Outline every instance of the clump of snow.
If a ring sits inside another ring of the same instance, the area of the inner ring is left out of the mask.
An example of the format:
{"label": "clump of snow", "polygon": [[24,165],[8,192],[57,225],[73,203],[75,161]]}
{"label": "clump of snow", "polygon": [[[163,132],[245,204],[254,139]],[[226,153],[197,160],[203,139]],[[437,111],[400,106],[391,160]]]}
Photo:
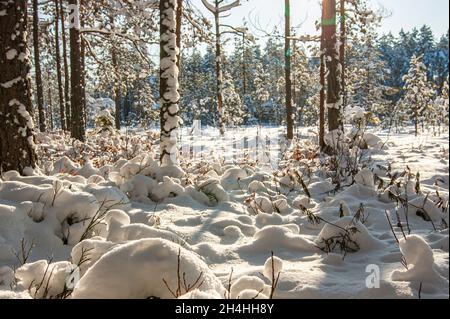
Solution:
{"label": "clump of snow", "polygon": [[448,280],[439,275],[435,269],[435,265],[433,253],[430,247],[423,238],[417,235],[410,235],[401,239],[399,245],[400,245],[400,249],[408,266],[408,270],[397,270],[393,272],[391,276],[393,281],[410,281],[430,283],[443,282],[448,284]]}
{"label": "clump of snow", "polygon": [[[127,243],[114,248],[103,256],[86,273],[77,284],[73,293],[73,298],[91,298],[122,299],[126,298],[139,299],[144,299],[152,297],[168,299],[174,298],[168,287],[176,292],[178,285],[177,278],[180,271],[188,284],[193,284],[200,276],[203,283],[200,287],[196,286],[200,291],[213,292],[224,295],[225,289],[218,279],[201,259],[191,252],[169,241],[160,239],[145,239]],[[180,269],[177,268],[177,261],[180,253]],[[187,293],[183,290],[182,294]]]}
{"label": "clump of snow", "polygon": [[[230,290],[230,295],[231,299],[238,299],[238,297],[245,299],[242,295],[240,295],[243,291],[247,290],[251,290],[253,295],[252,294],[252,298],[263,291],[265,287],[265,284],[263,280],[257,277],[253,276],[242,276],[233,283]],[[252,291],[256,291],[255,295]]]}
{"label": "clump of snow", "polygon": [[248,176],[247,171],[243,169],[239,168],[231,168],[224,172],[224,173],[221,178],[221,184],[225,190],[239,190],[243,188],[242,184],[239,182],[243,179],[247,178]]}
{"label": "clump of snow", "polygon": [[316,248],[312,242],[305,238],[294,233],[290,228],[281,226],[266,226],[255,234],[253,242],[242,246],[240,250],[252,253],[265,252],[270,253],[270,251],[279,251],[283,250],[292,251],[316,251]]}
{"label": "clump of snow", "polygon": [[311,209],[315,207],[315,204],[311,202],[311,200],[309,197],[305,196],[299,196],[294,199],[292,206],[297,209],[302,209],[306,208],[307,209]]}
{"label": "clump of snow", "polygon": [[18,288],[21,289],[28,290],[31,296],[35,299],[39,299],[55,297],[63,293],[66,286],[66,280],[72,268],[70,262],[62,262],[50,263],[45,260],[43,260],[32,263],[25,264],[16,271],[16,277],[18,280]]}
{"label": "clump of snow", "polygon": [[364,187],[374,188],[375,186],[374,176],[371,170],[366,168],[366,169],[361,170],[355,177],[355,182],[359,185],[366,186]]}
{"label": "clump of snow", "polygon": [[264,276],[270,280],[277,279],[277,278],[281,273],[283,269],[283,261],[279,258],[275,256],[268,258],[264,265],[264,273],[263,271]]}

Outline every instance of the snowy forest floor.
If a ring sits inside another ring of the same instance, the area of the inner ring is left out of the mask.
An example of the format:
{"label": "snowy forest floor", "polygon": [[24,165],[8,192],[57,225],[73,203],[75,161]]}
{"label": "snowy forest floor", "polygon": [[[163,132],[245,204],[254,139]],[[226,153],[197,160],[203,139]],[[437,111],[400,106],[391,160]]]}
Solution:
{"label": "snowy forest floor", "polygon": [[[228,133],[230,138],[220,140],[216,131],[207,129],[194,137],[187,129],[182,134],[181,170],[167,170],[154,163],[157,146],[157,132],[130,131],[113,137],[92,135],[86,144],[74,143],[56,133],[38,136],[40,172],[30,172],[31,177],[21,177],[14,172],[4,173],[0,185],[0,298],[239,298],[269,298],[274,274],[279,279],[274,298],[420,298],[449,298],[449,238],[448,221],[449,161],[448,134],[423,134],[416,138],[409,128],[401,132],[371,131],[367,138],[369,149],[362,151],[359,164],[361,171],[336,190],[332,173],[322,164],[327,160],[316,157],[315,134],[307,128],[297,133],[300,140],[286,150],[278,139],[284,128],[263,128],[257,144],[258,128],[237,129]],[[280,163],[277,158],[281,150],[283,157]],[[275,256],[272,268],[271,251]]]}

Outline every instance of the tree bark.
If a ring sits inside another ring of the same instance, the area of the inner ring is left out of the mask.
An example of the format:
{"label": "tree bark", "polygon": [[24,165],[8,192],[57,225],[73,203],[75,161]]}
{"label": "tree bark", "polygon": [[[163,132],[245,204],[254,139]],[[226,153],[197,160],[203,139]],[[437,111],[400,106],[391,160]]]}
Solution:
{"label": "tree bark", "polygon": [[58,0],[54,0],[56,10],[55,11],[55,45],[56,51],[55,53],[56,57],[57,79],[58,83],[59,105],[60,121],[61,125],[61,129],[65,131],[67,129],[66,124],[65,105],[65,101],[63,85],[62,80],[61,59],[60,44],[60,33],[59,29],[60,17],[59,2]]}
{"label": "tree bark", "polygon": [[72,137],[81,141],[85,141],[85,131],[83,118],[83,99],[82,76],[81,53],[80,23],[79,16],[80,11],[79,0],[69,0],[70,10],[70,49],[71,71],[71,107],[72,111],[71,115],[72,119],[71,134]]}
{"label": "tree bark", "polygon": [[177,164],[177,158],[178,154],[177,145],[177,134],[179,126],[179,102],[180,96],[178,91],[179,87],[179,83],[177,65],[177,56],[176,21],[176,2],[173,0],[161,0],[160,3],[160,90],[161,101],[160,122],[161,127],[160,158],[161,166],[172,166]]}
{"label": "tree bark", "polygon": [[328,119],[329,132],[343,128],[342,127],[342,119],[341,114],[342,100],[340,84],[339,65],[339,54],[337,49],[336,26],[336,0],[323,0],[323,12],[322,27],[327,73],[327,97]]}
{"label": "tree bark", "polygon": [[[121,122],[122,102],[121,79],[120,77],[119,64],[117,53],[117,43],[115,38],[112,39],[111,58],[114,75],[113,93],[113,97],[115,102],[115,126],[117,130],[121,130]],[[115,23],[114,18],[114,12],[111,12],[111,16],[109,18],[111,26],[114,30]]]}
{"label": "tree bark", "polygon": [[182,25],[183,5],[183,0],[177,0],[176,15],[176,40],[178,49],[177,60],[177,66],[179,70],[180,72],[181,70],[181,44],[182,40],[181,33]]}
{"label": "tree bark", "polygon": [[72,124],[71,119],[71,112],[70,89],[70,80],[67,47],[66,29],[65,24],[65,14],[62,0],[58,0],[59,2],[60,15],[61,21],[62,30],[61,37],[62,35],[63,53],[63,61],[64,67],[65,83],[64,87],[65,101],[66,127],[67,131],[71,131]]}
{"label": "tree bark", "polygon": [[51,81],[51,73],[49,69],[48,71],[48,95],[47,99],[48,105],[46,114],[49,115],[50,129],[52,132],[54,129],[54,123],[53,108],[52,89],[51,91],[52,86],[50,85]]}
{"label": "tree bark", "polygon": [[[84,40],[83,42],[83,37],[80,33],[81,58],[81,77],[82,97],[81,95],[82,103],[83,118],[82,116],[84,129],[85,131],[87,125],[86,92],[86,64],[85,66],[86,58],[86,45]],[[84,1],[86,0],[80,0],[80,24],[81,28],[84,28],[85,24],[85,14],[83,9],[84,7]]]}
{"label": "tree bark", "polygon": [[287,128],[287,139],[292,140],[294,136],[294,120],[293,116],[292,93],[292,88],[291,67],[292,63],[291,40],[290,38],[291,34],[290,9],[290,0],[285,0],[285,73],[286,95],[286,112],[287,120],[286,118]]}
{"label": "tree bark", "polygon": [[325,148],[325,101],[326,97],[325,90],[325,64],[324,57],[325,59],[324,50],[324,42],[322,38],[321,44],[320,65],[320,86],[321,84],[320,94],[319,127],[319,141],[320,149],[323,151]]}
{"label": "tree bark", "polygon": [[340,51],[339,53],[341,69],[341,81],[340,86],[341,84],[342,98],[342,109],[345,110],[347,103],[346,80],[345,76],[346,68],[346,40],[347,34],[346,19],[346,15],[345,0],[340,0]]}
{"label": "tree bark", "polygon": [[46,130],[45,116],[44,103],[44,97],[42,77],[42,72],[40,62],[39,32],[39,13],[38,0],[33,0],[33,43],[34,49],[35,71],[36,88],[37,96],[38,112],[39,124],[39,128],[41,132],[45,132]]}
{"label": "tree bark", "polygon": [[115,125],[117,130],[121,130],[121,112],[122,108],[121,106],[122,96],[120,78],[118,62],[116,49],[114,46],[111,51],[112,62],[115,75],[114,91],[115,111]]}
{"label": "tree bark", "polygon": [[0,11],[5,11],[5,15],[0,16],[0,71],[0,172],[15,170],[23,174],[26,167],[36,168],[36,157],[34,141],[34,126],[32,118],[31,85],[29,78],[30,74],[30,62],[28,56],[28,49],[26,36],[27,32],[27,0],[18,0],[14,1],[0,1]]}
{"label": "tree bark", "polygon": [[225,133],[224,115],[223,104],[223,81],[222,60],[221,39],[220,26],[220,22],[219,1],[215,0],[215,6],[216,12],[214,13],[215,21],[216,43],[216,69],[217,91],[218,115],[219,126],[220,134],[223,136]]}
{"label": "tree bark", "polygon": [[243,102],[247,92],[247,69],[245,51],[246,53],[246,36],[244,33],[242,36],[242,66],[243,86],[243,95],[242,93]]}

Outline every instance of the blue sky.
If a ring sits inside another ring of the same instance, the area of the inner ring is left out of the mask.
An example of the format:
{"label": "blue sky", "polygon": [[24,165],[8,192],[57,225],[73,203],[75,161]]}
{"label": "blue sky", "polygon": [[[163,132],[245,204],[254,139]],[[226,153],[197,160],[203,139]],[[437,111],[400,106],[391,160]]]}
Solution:
{"label": "blue sky", "polygon": [[[427,24],[431,26],[435,34],[439,37],[447,31],[449,27],[449,0],[369,0],[372,4],[374,8],[382,7],[393,14],[383,21],[380,30],[381,34],[391,31],[395,34],[399,32],[401,28],[407,30]],[[271,28],[276,25],[281,25],[283,20],[284,8],[284,0],[243,0],[243,5],[232,10],[230,17],[224,18],[223,23],[231,24],[235,26],[242,25],[243,19],[254,21],[259,20],[262,27],[268,26]],[[300,34],[315,34],[315,22],[320,16],[320,11],[319,0],[291,0],[293,25],[303,24],[299,30]],[[200,0],[191,0],[193,4],[200,8],[204,8]],[[205,10],[206,16],[212,19],[212,15]]]}

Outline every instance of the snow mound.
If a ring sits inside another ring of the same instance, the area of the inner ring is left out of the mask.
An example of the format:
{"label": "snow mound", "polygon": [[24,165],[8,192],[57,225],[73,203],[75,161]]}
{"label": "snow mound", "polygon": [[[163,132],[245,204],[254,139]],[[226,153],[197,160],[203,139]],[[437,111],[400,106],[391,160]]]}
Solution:
{"label": "snow mound", "polygon": [[112,210],[106,214],[105,221],[107,224],[107,240],[115,243],[150,238],[160,238],[175,242],[181,245],[188,246],[184,240],[174,233],[170,231],[151,227],[141,223],[131,224],[129,216],[124,212],[120,210]]}
{"label": "snow mound", "polygon": [[302,208],[310,209],[314,208],[316,204],[312,203],[311,204],[311,200],[309,197],[305,196],[298,196],[298,197],[294,199],[293,204],[292,204],[294,208],[299,209],[304,209]]}
{"label": "snow mound", "polygon": [[424,239],[417,235],[410,235],[400,240],[400,249],[408,266],[408,270],[396,270],[391,275],[391,280],[396,281],[425,282],[429,283],[446,282],[448,286],[447,280],[439,275],[435,269],[435,263],[433,253],[430,247]]}
{"label": "snow mound", "polygon": [[243,188],[240,182],[243,178],[244,179],[248,177],[247,171],[243,169],[239,168],[231,168],[227,170],[226,170],[221,179],[221,184],[224,189],[229,191],[232,190],[239,190]]}
{"label": "snow mound", "polygon": [[272,280],[274,276],[275,280],[276,279],[283,269],[283,261],[279,258],[275,256],[272,258],[268,258],[264,265],[264,270],[263,275],[270,280]]}
{"label": "snow mound", "polygon": [[[232,284],[230,291],[230,295],[231,299],[237,299],[243,291],[248,290],[256,291],[257,292],[252,295],[252,299],[254,297],[265,288],[265,284],[263,280],[257,277],[253,276],[242,276]],[[246,298],[242,298],[242,296],[240,297],[243,299],[248,299]]]}
{"label": "snow mound", "polygon": [[348,216],[340,219],[333,223],[333,225],[327,224],[323,227],[316,240],[316,244],[324,251],[331,252],[335,249],[342,248],[347,252],[366,251],[381,248],[383,243],[371,235],[367,228],[360,222],[353,219],[353,217]]}
{"label": "snow mound", "polygon": [[39,299],[55,297],[63,293],[66,286],[66,281],[72,269],[72,264],[66,261],[53,263],[49,264],[46,260],[41,260],[36,262],[26,264],[16,270],[16,277],[18,280],[18,286],[19,290],[28,290],[31,296],[36,299]]}
{"label": "snow mound", "polygon": [[[195,286],[191,290],[197,289],[201,291],[224,295],[225,289],[219,280],[202,260],[193,253],[169,241],[160,239],[146,239],[128,243],[114,248],[103,256],[86,273],[77,284],[72,295],[74,299],[98,299],[124,299],[128,298],[135,299],[143,299],[153,297],[167,299],[174,298],[168,287],[175,293],[178,286],[178,271],[181,278],[185,277],[186,284]],[[181,294],[188,293],[183,285]],[[180,269],[176,266],[180,254]],[[199,282],[195,285],[198,278]]]}
{"label": "snow mound", "polygon": [[251,289],[246,289],[242,291],[241,291],[237,297],[236,299],[243,300],[252,300],[257,299],[255,300],[262,299],[268,299],[268,295],[267,297],[263,292]]}
{"label": "snow mound", "polygon": [[355,177],[355,181],[358,185],[365,186],[370,188],[374,188],[375,186],[374,176],[371,170],[366,168],[366,169],[361,170]]}
{"label": "snow mound", "polygon": [[252,253],[253,252],[258,253],[265,252],[269,255],[271,251],[293,250],[296,251],[316,251],[316,248],[313,243],[301,236],[294,233],[290,228],[282,226],[266,226],[255,234],[253,242],[249,244],[240,247],[239,250]]}
{"label": "snow mound", "polygon": [[439,222],[444,218],[444,214],[442,212],[434,202],[427,197],[421,196],[416,198],[409,201],[409,212],[415,212],[417,216],[421,216],[427,221],[431,219],[432,221]]}
{"label": "snow mound", "polygon": [[208,179],[200,184],[198,187],[198,191],[202,192],[207,195],[210,200],[210,204],[215,205],[221,202],[227,202],[231,199],[230,198],[228,194],[224,189],[221,184],[219,180],[215,179]]}
{"label": "snow mound", "polygon": [[[79,265],[81,275],[84,275],[89,268],[94,264],[107,252],[113,248],[116,244],[104,240],[100,238],[93,238],[85,240],[73,247],[71,254],[71,256],[73,263]],[[82,264],[81,261],[85,261]]]}
{"label": "snow mound", "polygon": [[26,216],[22,211],[15,207],[1,204],[0,200],[0,261],[6,260],[7,261],[13,260],[15,258],[14,251],[16,251],[21,239],[24,238],[26,229],[24,223]]}

